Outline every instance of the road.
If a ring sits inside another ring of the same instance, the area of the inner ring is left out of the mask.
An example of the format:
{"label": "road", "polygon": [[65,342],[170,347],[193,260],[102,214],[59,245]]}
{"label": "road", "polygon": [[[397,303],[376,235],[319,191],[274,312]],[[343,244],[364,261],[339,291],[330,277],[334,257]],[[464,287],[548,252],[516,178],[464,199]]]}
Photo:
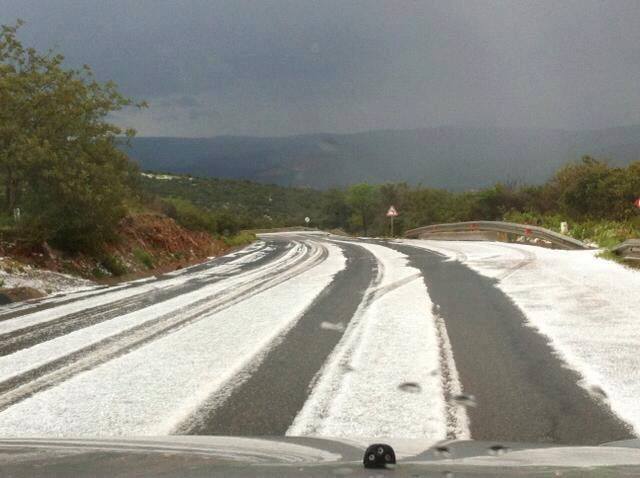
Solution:
{"label": "road", "polygon": [[[637,306],[624,289],[614,288],[627,298],[616,301],[594,281],[617,274],[633,289],[640,283],[639,274],[595,258],[590,252],[548,251],[531,246],[427,241],[388,241],[344,238],[312,233],[262,234],[260,241],[241,251],[174,273],[110,287],[96,287],[0,309],[0,436],[128,436],[177,434],[280,435],[462,439],[592,444],[633,437],[640,423],[637,399]],[[596,325],[603,334],[615,313],[610,341],[593,334]],[[593,267],[588,280],[570,267]],[[544,280],[550,288],[537,287]]]}

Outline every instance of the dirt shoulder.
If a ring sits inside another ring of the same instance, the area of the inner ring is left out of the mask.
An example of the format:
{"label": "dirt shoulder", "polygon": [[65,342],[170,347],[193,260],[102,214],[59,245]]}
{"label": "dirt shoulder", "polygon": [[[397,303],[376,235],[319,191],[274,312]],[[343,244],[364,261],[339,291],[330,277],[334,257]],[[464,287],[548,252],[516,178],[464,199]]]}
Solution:
{"label": "dirt shoulder", "polygon": [[[28,247],[13,243],[1,242],[0,247],[0,296],[5,297],[0,302],[23,300],[41,295],[87,287],[96,283],[111,284],[163,273],[186,267],[203,261],[210,257],[220,255],[242,246],[238,241],[228,243],[205,232],[187,230],[165,215],[149,212],[127,215],[119,225],[118,242],[108,246],[99,254],[66,254],[45,244]],[[19,293],[18,287],[31,289],[29,294]],[[251,237],[244,236],[240,242],[250,242]]]}

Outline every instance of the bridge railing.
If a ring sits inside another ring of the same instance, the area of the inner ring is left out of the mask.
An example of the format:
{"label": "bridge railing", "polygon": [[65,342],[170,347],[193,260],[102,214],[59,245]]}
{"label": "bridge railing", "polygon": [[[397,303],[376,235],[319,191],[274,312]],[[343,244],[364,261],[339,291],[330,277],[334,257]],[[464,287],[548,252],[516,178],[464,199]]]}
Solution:
{"label": "bridge railing", "polygon": [[497,221],[470,221],[464,222],[431,225],[410,230],[405,233],[406,238],[414,238],[452,240],[491,240],[514,241],[518,237],[523,237],[529,240],[536,239],[547,241],[557,248],[568,249],[590,249],[590,246],[578,240],[542,227]]}

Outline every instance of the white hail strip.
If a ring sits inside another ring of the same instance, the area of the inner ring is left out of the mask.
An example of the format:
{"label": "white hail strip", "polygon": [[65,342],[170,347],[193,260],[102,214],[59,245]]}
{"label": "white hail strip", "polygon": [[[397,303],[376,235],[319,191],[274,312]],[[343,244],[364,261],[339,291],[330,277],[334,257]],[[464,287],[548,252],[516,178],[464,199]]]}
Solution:
{"label": "white hail strip", "polygon": [[[193,275],[193,269],[208,265],[206,271],[201,271],[197,274],[224,273],[230,273],[237,269],[237,265],[254,261],[262,257],[266,251],[272,250],[271,246],[267,247],[263,241],[258,241],[253,244],[235,252],[222,256],[210,257],[206,262],[163,274],[166,277],[182,276],[188,280],[199,276]],[[134,285],[138,287],[152,283],[165,285],[180,284],[180,280],[171,282],[167,281],[159,281],[155,275],[125,282],[110,286],[96,285],[88,286],[50,295],[46,298],[37,301],[37,305],[54,304],[78,297],[84,300],[97,296],[114,293],[123,289],[130,289]],[[26,309],[35,306],[32,301],[15,303],[0,307],[0,320],[4,314]],[[223,257],[238,257],[224,264],[217,265],[213,261]],[[90,302],[85,302],[75,301],[80,310],[95,306]],[[139,293],[142,289],[134,289],[131,294]],[[118,296],[112,296],[112,300],[118,300]]]}
{"label": "white hail strip", "polygon": [[[370,290],[351,321],[345,333],[320,372],[309,398],[286,434],[344,437],[386,437],[427,438],[435,441],[443,439],[447,436],[447,424],[440,365],[440,354],[431,303],[426,288],[418,270],[409,266],[405,255],[383,246],[357,243],[375,255],[379,263],[380,280],[375,290]],[[406,386],[412,382],[418,386]]]}
{"label": "white hail strip", "polygon": [[452,257],[467,257],[463,262],[481,274],[498,280],[497,285],[521,309],[532,326],[549,339],[552,346],[567,364],[583,376],[582,385],[598,399],[602,399],[602,390],[606,394],[608,403],[616,414],[634,427],[636,433],[640,434],[640,342],[640,273],[596,256],[599,251],[573,251],[551,250],[533,246],[496,243],[480,243],[461,241],[426,241],[414,240],[403,242],[439,252]]}
{"label": "white hail strip", "polygon": [[439,342],[441,357],[441,370],[444,376],[442,381],[446,396],[448,400],[447,406],[448,422],[448,438],[463,440],[471,439],[469,419],[465,407],[457,404],[453,398],[462,394],[463,390],[455,362],[453,351],[446,328],[446,323],[440,316],[436,316],[435,319]]}
{"label": "white hail strip", "polygon": [[[112,286],[92,285],[84,287],[80,287],[52,294],[46,298],[37,301],[37,305],[50,304],[54,304],[78,297],[85,299],[107,293],[112,293],[129,287],[133,285],[141,286],[146,283],[157,282],[157,278],[153,276],[143,278],[120,283]],[[259,259],[262,255],[261,251],[266,251],[271,250],[271,247],[267,247],[263,241],[258,241],[253,244],[242,249],[224,256],[210,257],[208,261],[213,261],[222,257],[235,257],[240,256],[239,258],[221,265],[211,264],[209,271],[216,267],[216,273],[233,271],[228,266],[253,261]],[[10,313],[34,307],[33,301],[26,301],[0,306],[0,320],[5,313]],[[163,275],[169,277],[190,274],[195,267],[201,267],[208,262],[180,269]],[[224,267],[224,271],[220,269]]]}
{"label": "white hail strip", "polygon": [[[91,293],[85,298],[66,304],[36,312],[0,322],[0,335],[25,328],[33,325],[45,323],[67,315],[87,309],[105,305],[113,302],[144,293],[153,293],[159,290],[181,285],[191,280],[198,279],[205,279],[210,276],[235,271],[235,262],[244,260],[242,255],[240,258],[221,265],[213,265],[202,270],[194,272],[190,271],[180,273],[169,279],[159,281],[155,280],[142,282],[134,287],[125,287],[126,285],[120,285],[108,291],[102,291]],[[256,260],[261,256],[255,256]],[[129,285],[136,283],[132,281]]]}
{"label": "white hail strip", "polygon": [[69,436],[166,435],[191,415],[215,392],[223,387],[233,387],[233,381],[247,365],[263,354],[295,323],[322,290],[330,284],[335,274],[345,267],[345,259],[338,246],[328,245],[329,255],[324,261],[289,280],[223,311],[211,315],[87,372],[81,373],[54,387],[36,394],[0,413],[0,436]]}
{"label": "white hail strip", "polygon": [[184,316],[193,313],[190,305],[221,292],[250,283],[272,272],[276,266],[284,267],[304,252],[304,247],[294,247],[277,260],[255,269],[201,288],[195,291],[179,295],[173,298],[91,326],[83,328],[48,341],[17,351],[12,354],[0,357],[0,382],[66,356],[86,347],[101,341],[144,323],[158,318],[172,312]]}

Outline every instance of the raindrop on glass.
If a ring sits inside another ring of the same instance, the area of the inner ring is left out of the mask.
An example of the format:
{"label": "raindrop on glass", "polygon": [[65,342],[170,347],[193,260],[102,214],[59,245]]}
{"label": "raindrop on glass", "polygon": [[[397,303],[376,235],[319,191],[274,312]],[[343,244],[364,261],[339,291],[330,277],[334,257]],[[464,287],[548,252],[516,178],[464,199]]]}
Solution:
{"label": "raindrop on glass", "polygon": [[435,449],[435,455],[437,456],[444,457],[446,458],[451,456],[451,451],[449,447],[445,446],[437,446]]}
{"label": "raindrop on glass", "polygon": [[490,446],[489,448],[489,452],[490,454],[498,456],[498,455],[502,455],[508,451],[508,448],[502,445],[498,444]]}
{"label": "raindrop on glass", "polygon": [[608,396],[604,390],[600,387],[596,385],[594,385],[589,387],[589,392],[593,395],[601,399],[606,399],[609,397]]}
{"label": "raindrop on glass", "polygon": [[420,393],[421,391],[421,387],[418,383],[414,382],[404,382],[404,383],[399,384],[398,389],[404,392],[411,393]]}
{"label": "raindrop on glass", "polygon": [[452,401],[461,406],[468,407],[477,407],[477,402],[474,396],[469,394],[459,394],[452,397]]}
{"label": "raindrop on glass", "polygon": [[320,324],[320,328],[326,330],[332,330],[342,332],[345,330],[345,326],[342,322],[336,323],[324,321]]}
{"label": "raindrop on glass", "polygon": [[356,369],[349,364],[347,362],[346,364],[342,364],[341,367],[345,373],[352,372],[354,372]]}

